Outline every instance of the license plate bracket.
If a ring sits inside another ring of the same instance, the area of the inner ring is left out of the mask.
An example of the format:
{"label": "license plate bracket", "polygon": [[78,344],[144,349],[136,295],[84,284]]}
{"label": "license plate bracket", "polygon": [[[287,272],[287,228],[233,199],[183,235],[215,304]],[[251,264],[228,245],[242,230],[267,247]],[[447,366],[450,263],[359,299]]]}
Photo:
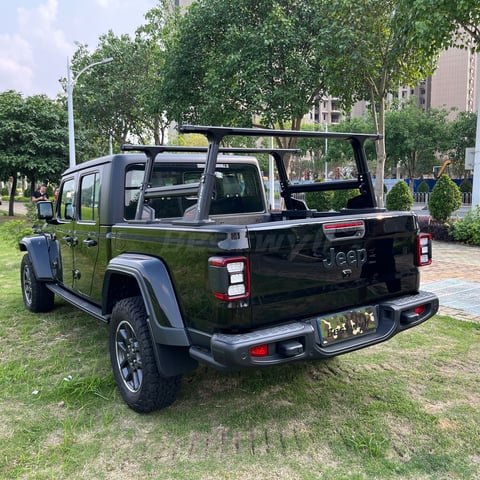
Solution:
{"label": "license plate bracket", "polygon": [[375,332],[378,326],[378,318],[376,308],[372,306],[369,306],[358,309],[348,310],[336,313],[332,315],[317,317],[317,325],[320,337],[321,346],[326,346],[362,336],[371,334]]}

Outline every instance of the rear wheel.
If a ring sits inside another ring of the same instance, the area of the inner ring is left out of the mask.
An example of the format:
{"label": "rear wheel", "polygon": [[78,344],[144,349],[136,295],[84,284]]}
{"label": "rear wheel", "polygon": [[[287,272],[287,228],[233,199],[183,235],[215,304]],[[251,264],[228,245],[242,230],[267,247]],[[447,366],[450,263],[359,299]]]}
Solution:
{"label": "rear wheel", "polygon": [[51,310],[54,305],[54,293],[46,287],[45,283],[38,281],[35,275],[31,260],[28,253],[22,258],[21,267],[21,283],[23,300],[27,309],[33,312],[46,312]]}
{"label": "rear wheel", "polygon": [[113,309],[110,325],[110,356],[114,376],[120,392],[124,400],[130,408],[140,413],[149,412],[166,407],[176,400],[180,385],[181,376],[164,377],[159,374],[155,359],[154,350],[147,322],[147,317],[142,297],[133,297],[119,301]]}

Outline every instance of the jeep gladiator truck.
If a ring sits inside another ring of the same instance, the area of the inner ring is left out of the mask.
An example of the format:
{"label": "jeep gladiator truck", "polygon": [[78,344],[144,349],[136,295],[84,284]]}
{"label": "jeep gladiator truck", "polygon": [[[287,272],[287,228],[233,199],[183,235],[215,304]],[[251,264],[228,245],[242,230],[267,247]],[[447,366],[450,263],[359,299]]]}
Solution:
{"label": "jeep gladiator truck", "polygon": [[[124,146],[125,153],[112,155],[79,164],[63,173],[57,203],[38,202],[38,217],[47,223],[38,232],[21,240],[20,249],[26,252],[21,263],[21,284],[25,306],[34,313],[53,309],[55,295],[108,324],[111,363],[116,383],[125,402],[136,412],[147,412],[168,406],[176,399],[181,377],[201,363],[225,371],[276,365],[294,361],[324,359],[379,343],[432,317],[439,309],[436,295],[419,290],[419,266],[431,263],[431,236],[420,233],[417,218],[413,212],[392,212],[377,208],[363,142],[379,138],[375,135],[191,126],[183,126],[180,132],[205,134],[209,148],[154,146]],[[284,160],[293,151],[272,148],[243,150],[222,147],[226,137],[238,135],[250,137],[309,137],[341,143],[337,152],[350,163],[349,178],[336,181],[296,183],[288,179]],[[269,207],[255,153],[267,153],[275,159],[283,207],[278,210]],[[310,210],[301,197],[306,192],[332,192],[352,189],[356,194],[343,209],[324,211]]]}

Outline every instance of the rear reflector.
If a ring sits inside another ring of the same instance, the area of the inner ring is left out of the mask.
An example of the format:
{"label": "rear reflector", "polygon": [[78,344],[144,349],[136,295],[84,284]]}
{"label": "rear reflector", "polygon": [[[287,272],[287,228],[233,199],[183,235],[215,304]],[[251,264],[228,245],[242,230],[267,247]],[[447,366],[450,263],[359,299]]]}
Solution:
{"label": "rear reflector", "polygon": [[268,356],[268,344],[264,344],[260,345],[254,346],[250,348],[250,355],[253,357],[263,357]]}
{"label": "rear reflector", "polygon": [[416,314],[421,315],[425,310],[425,306],[423,305],[416,307],[414,310]]}

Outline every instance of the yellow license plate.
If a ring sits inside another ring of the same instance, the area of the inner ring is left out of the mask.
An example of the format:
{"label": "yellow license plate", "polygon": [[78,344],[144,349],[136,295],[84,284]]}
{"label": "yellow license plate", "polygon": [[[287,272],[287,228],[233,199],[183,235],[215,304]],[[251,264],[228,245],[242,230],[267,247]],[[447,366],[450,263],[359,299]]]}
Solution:
{"label": "yellow license plate", "polygon": [[375,332],[377,327],[377,317],[375,307],[365,307],[365,308],[354,310],[350,310],[323,317],[319,317],[317,321],[322,345],[328,345]]}

